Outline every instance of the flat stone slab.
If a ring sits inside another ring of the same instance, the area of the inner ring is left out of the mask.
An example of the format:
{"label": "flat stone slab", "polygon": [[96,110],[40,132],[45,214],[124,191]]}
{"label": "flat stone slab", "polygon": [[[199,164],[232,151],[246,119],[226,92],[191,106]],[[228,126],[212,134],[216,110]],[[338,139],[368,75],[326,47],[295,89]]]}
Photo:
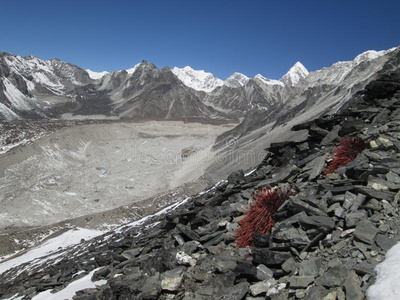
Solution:
{"label": "flat stone slab", "polygon": [[354,233],[354,236],[359,240],[368,244],[372,245],[374,241],[374,239],[379,230],[375,226],[371,221],[367,220],[363,220],[357,223]]}

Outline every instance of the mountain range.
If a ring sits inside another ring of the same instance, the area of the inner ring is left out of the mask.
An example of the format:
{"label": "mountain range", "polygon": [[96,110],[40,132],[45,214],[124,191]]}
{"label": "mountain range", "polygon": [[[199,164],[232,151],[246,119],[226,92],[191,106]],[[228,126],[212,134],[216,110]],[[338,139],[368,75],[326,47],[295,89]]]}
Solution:
{"label": "mountain range", "polygon": [[237,120],[253,114],[262,114],[264,120],[284,122],[299,111],[312,107],[318,102],[330,107],[343,103],[349,95],[363,88],[384,65],[397,57],[399,49],[395,48],[385,51],[368,51],[356,57],[353,61],[339,62],[328,68],[309,73],[299,61],[279,80],[268,79],[259,74],[252,78],[240,73],[235,73],[225,80],[214,77],[211,73],[195,70],[189,67],[171,69],[167,66],[160,70],[154,64],[144,61],[127,70],[96,73],[56,59],[42,60],[33,56],[23,57],[2,52],[0,56],[0,122],[21,119],[62,118],[66,116],[89,115],[98,115],[129,120],[176,120],[209,122]]}

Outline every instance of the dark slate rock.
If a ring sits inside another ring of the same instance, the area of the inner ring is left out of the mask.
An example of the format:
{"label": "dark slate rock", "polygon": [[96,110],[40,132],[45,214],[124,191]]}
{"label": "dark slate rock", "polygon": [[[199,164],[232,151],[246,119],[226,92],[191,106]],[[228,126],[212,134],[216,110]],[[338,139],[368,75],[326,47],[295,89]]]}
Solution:
{"label": "dark slate rock", "polygon": [[109,268],[104,268],[99,270],[94,273],[91,280],[93,281],[97,281],[102,279],[106,279],[107,277],[111,272]]}
{"label": "dark slate rock", "polygon": [[290,273],[296,270],[297,269],[299,264],[292,258],[294,257],[291,257],[285,261],[282,265],[281,267],[286,273]]}
{"label": "dark slate rock", "polygon": [[272,178],[267,179],[261,182],[256,186],[258,187],[262,187],[269,186],[282,182],[286,181],[294,172],[294,171],[298,170],[297,166],[290,164],[292,165],[282,167],[275,172],[275,173],[271,175]]}
{"label": "dark slate rock", "polygon": [[350,213],[347,213],[345,216],[345,220],[346,226],[347,228],[351,228],[355,226],[361,220],[365,219],[367,216],[367,215],[366,211],[362,210],[354,212]]}
{"label": "dark slate rock", "polygon": [[299,266],[299,275],[302,276],[311,276],[315,277],[319,276],[319,274],[322,264],[322,260],[319,258],[313,258],[311,259],[305,260],[300,263]]}
{"label": "dark slate rock", "polygon": [[257,278],[257,269],[253,264],[251,261],[242,259],[237,261],[237,265],[235,271],[236,272],[242,276],[253,280]]}
{"label": "dark slate rock", "polygon": [[358,185],[354,187],[354,190],[359,193],[361,193],[375,199],[384,200],[382,199],[389,201],[389,202],[394,198],[395,194],[396,193],[385,190],[377,190],[364,186],[358,186]]}
{"label": "dark slate rock", "polygon": [[387,159],[383,159],[373,166],[375,167],[373,168],[382,169],[385,171],[384,173],[391,171],[397,174],[400,174],[400,159],[386,158]]}
{"label": "dark slate rock", "polygon": [[367,124],[362,120],[350,120],[343,122],[342,126],[340,130],[340,134],[344,136],[352,133],[361,131],[362,129],[366,127]]}
{"label": "dark slate rock", "polygon": [[310,288],[305,298],[303,299],[308,300],[319,300],[324,299],[328,294],[329,296],[330,291],[321,286],[314,286]]}
{"label": "dark slate rock", "polygon": [[244,181],[245,179],[244,175],[244,171],[243,170],[239,170],[234,172],[233,172],[229,175],[227,179],[229,184],[237,184]]}
{"label": "dark slate rock", "polygon": [[269,268],[262,264],[258,265],[256,269],[257,269],[257,273],[256,275],[257,279],[261,281],[268,280],[272,278],[273,278],[273,271]]}
{"label": "dark slate rock", "polygon": [[167,271],[161,274],[161,288],[164,290],[173,291],[177,291],[181,285],[183,281],[184,274],[185,268],[183,267],[179,267],[172,270]]}
{"label": "dark slate rock", "polygon": [[294,213],[298,213],[303,211],[310,215],[324,216],[328,215],[325,212],[319,209],[308,204],[301,200],[296,197],[291,196],[288,205],[288,209],[294,212]]}
{"label": "dark slate rock", "polygon": [[256,233],[252,234],[252,235],[254,243],[255,246],[258,247],[262,248],[263,247],[269,247],[271,236],[266,234]]}
{"label": "dark slate rock", "polygon": [[345,280],[346,280],[350,273],[348,269],[344,266],[343,265],[339,265],[331,268],[326,271],[322,276],[317,279],[316,283],[317,285],[321,285],[327,287],[337,287],[342,286]]}
{"label": "dark slate rock", "polygon": [[221,273],[227,273],[227,272],[235,270],[237,266],[237,257],[228,255],[220,255],[213,258],[213,264],[216,270]]}
{"label": "dark slate rock", "polygon": [[225,291],[225,295],[220,298],[222,300],[242,300],[244,297],[248,292],[249,287],[249,283],[245,282],[243,282],[231,287]]}
{"label": "dark slate rock", "polygon": [[189,239],[192,240],[199,240],[200,238],[200,237],[196,232],[192,231],[189,227],[182,224],[177,224],[176,228],[180,230],[181,233]]}
{"label": "dark slate rock", "polygon": [[258,264],[263,264],[267,266],[272,265],[280,265],[285,262],[285,261],[291,257],[291,253],[287,252],[271,251],[271,250],[259,248],[255,248],[252,253],[253,257],[253,261]]}
{"label": "dark slate rock", "polygon": [[380,234],[379,233],[376,237],[376,243],[382,250],[387,251],[395,245],[396,245],[396,241],[384,235]]}
{"label": "dark slate rock", "polygon": [[372,223],[372,222],[367,219],[364,219],[357,224],[354,232],[354,236],[359,240],[370,245],[374,242],[374,239],[379,230]]}
{"label": "dark slate rock", "polygon": [[288,280],[290,288],[295,289],[304,289],[308,287],[315,279],[313,276],[292,276],[288,278]]}
{"label": "dark slate rock", "polygon": [[182,251],[187,254],[190,255],[197,250],[200,244],[199,242],[195,241],[188,241],[190,242],[186,242],[182,247]]}
{"label": "dark slate rock", "polygon": [[352,271],[349,275],[344,283],[344,286],[346,294],[346,299],[353,300],[361,300],[365,299],[364,295],[361,289],[361,281],[360,279],[354,271]]}
{"label": "dark slate rock", "polygon": [[141,250],[142,249],[137,248],[133,249],[127,250],[121,253],[122,256],[128,259],[132,259],[136,257],[140,254]]}
{"label": "dark slate rock", "polygon": [[161,284],[160,275],[158,272],[157,274],[147,278],[142,288],[142,295],[143,299],[156,300],[160,294],[161,292]]}
{"label": "dark slate rock", "polygon": [[292,226],[282,226],[273,231],[273,238],[277,240],[278,241],[284,242],[288,242],[292,247],[303,247],[307,245],[310,241],[305,231],[300,228],[296,228]]}
{"label": "dark slate rock", "polygon": [[371,125],[375,125],[383,123],[387,121],[391,112],[387,109],[385,108],[381,110],[380,111],[377,116],[372,120]]}
{"label": "dark slate rock", "polygon": [[322,172],[324,168],[325,165],[326,155],[324,155],[318,157],[311,162],[309,163],[312,164],[312,168],[310,173],[309,180],[312,180],[319,176]]}
{"label": "dark slate rock", "polygon": [[332,229],[335,227],[335,223],[332,219],[332,218],[325,216],[303,216],[299,218],[299,222],[303,225],[310,226],[315,226],[313,227]]}
{"label": "dark slate rock", "polygon": [[356,273],[361,275],[362,276],[368,274],[372,274],[376,266],[376,264],[372,264],[368,262],[364,261],[351,267]]}
{"label": "dark slate rock", "polygon": [[399,184],[400,182],[400,176],[392,172],[390,172],[386,174],[386,179],[390,182],[395,184]]}
{"label": "dark slate rock", "polygon": [[319,156],[320,156],[320,153],[318,152],[316,152],[309,155],[309,156],[299,161],[297,164],[299,167],[302,167],[308,163],[315,159]]}
{"label": "dark slate rock", "polygon": [[330,144],[338,138],[338,134],[341,127],[340,125],[335,125],[329,133],[325,136],[321,142],[321,145],[326,145]]}
{"label": "dark slate rock", "polygon": [[342,207],[346,210],[350,210],[350,207],[352,207],[354,202],[356,201],[356,195],[348,191],[347,191],[344,196],[344,203],[343,201]]}

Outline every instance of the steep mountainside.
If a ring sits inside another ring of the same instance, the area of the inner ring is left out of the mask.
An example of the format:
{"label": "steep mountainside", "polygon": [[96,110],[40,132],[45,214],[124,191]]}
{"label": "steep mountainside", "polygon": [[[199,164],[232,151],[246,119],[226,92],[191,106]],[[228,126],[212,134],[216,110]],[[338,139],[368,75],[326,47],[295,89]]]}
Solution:
{"label": "steep mountainside", "polygon": [[[300,123],[309,121],[323,114],[334,114],[354,95],[361,90],[370,82],[375,79],[383,73],[390,73],[398,70],[400,66],[400,48],[394,48],[387,51],[370,51],[358,56],[355,60],[348,62],[339,62],[328,68],[313,72],[298,82],[296,86],[292,87],[275,85],[280,91],[279,95],[282,99],[277,109],[259,110],[255,113],[248,113],[240,124],[230,131],[225,133],[218,138],[215,148],[220,151],[220,156],[226,156],[231,158],[221,163],[217,162],[207,173],[218,178],[238,167],[248,168],[260,161],[264,148],[272,142],[284,141],[289,139],[300,140],[305,138],[304,133],[300,132],[294,134],[288,129]],[[252,79],[243,88],[243,92],[250,86]],[[243,153],[251,153],[251,158],[243,157]],[[272,94],[268,94],[273,98],[269,102],[277,101]]]}

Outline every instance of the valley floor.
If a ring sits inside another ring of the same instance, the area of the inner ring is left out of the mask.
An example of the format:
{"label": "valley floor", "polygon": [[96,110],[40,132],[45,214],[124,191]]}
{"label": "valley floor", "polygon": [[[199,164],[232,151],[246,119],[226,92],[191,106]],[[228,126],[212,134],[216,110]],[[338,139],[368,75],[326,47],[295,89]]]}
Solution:
{"label": "valley floor", "polygon": [[[167,191],[185,192],[178,188],[186,183],[195,183],[186,186],[194,193],[205,187],[206,183],[198,180],[213,159],[212,147],[217,136],[232,128],[235,124],[213,125],[194,123],[152,121],[143,123],[119,122],[95,122],[65,127],[50,134],[45,134],[33,141],[25,140],[26,145],[20,145],[0,155],[0,188],[2,192],[0,196],[0,233],[6,234],[11,232],[15,233],[17,228],[29,228],[52,224],[65,220],[114,210],[109,216],[114,214],[119,216],[109,221],[120,220],[124,213],[124,208],[117,208],[129,204],[131,209],[138,203],[140,213],[144,213],[156,196]],[[138,202],[146,199],[153,199],[146,202]]]}

